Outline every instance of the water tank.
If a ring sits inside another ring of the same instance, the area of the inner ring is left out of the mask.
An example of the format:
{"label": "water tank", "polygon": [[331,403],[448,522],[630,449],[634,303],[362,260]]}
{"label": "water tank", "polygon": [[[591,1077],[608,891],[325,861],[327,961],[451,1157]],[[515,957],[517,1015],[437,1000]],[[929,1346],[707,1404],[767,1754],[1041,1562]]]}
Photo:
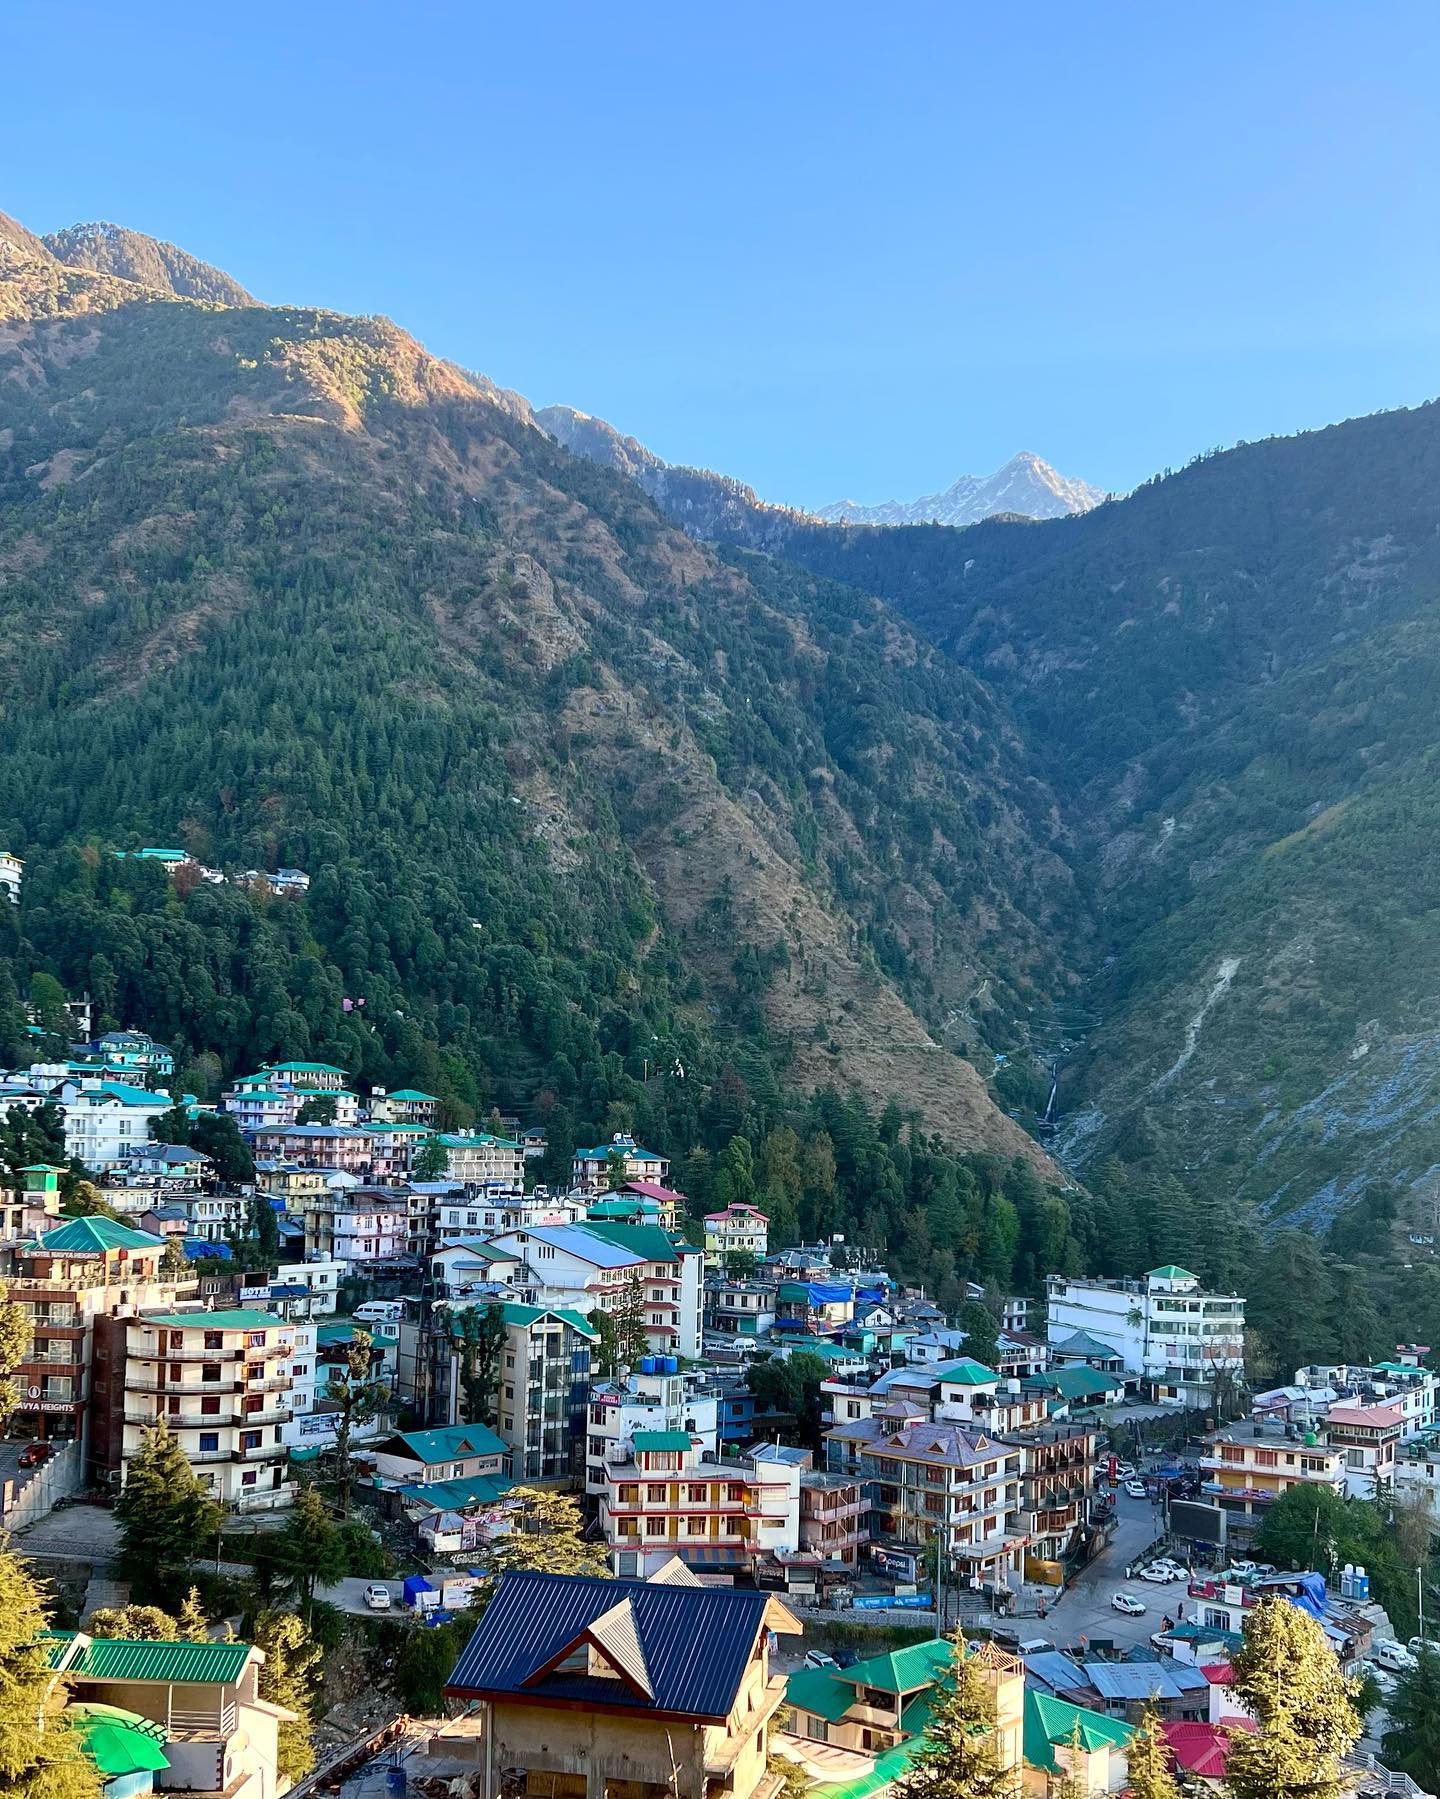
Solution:
{"label": "water tank", "polygon": [[1309,1431],[1305,1433],[1303,1440],[1306,1446],[1315,1447],[1318,1442],[1317,1434],[1313,1431]]}
{"label": "water tank", "polygon": [[664,1372],[668,1374],[674,1374],[678,1372],[679,1366],[679,1362],[678,1357],[671,1355],[663,1358],[664,1362]]}
{"label": "water tank", "polygon": [[1363,1565],[1357,1565],[1354,1570],[1353,1581],[1353,1599],[1363,1602],[1370,1600],[1370,1579]]}
{"label": "water tank", "polygon": [[657,1371],[657,1358],[651,1354],[641,1357],[640,1370],[643,1375],[654,1375]]}

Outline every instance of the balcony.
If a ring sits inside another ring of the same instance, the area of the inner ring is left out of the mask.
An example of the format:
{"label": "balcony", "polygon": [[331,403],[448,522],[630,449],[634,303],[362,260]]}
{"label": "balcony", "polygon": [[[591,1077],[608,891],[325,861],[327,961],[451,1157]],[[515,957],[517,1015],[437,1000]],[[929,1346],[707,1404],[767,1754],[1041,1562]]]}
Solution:
{"label": "balcony", "polygon": [[254,1462],[272,1460],[284,1460],[288,1455],[288,1447],[282,1443],[271,1443],[231,1449],[228,1453],[228,1459],[235,1462]]}
{"label": "balcony", "polygon": [[235,1408],[214,1414],[174,1413],[127,1409],[124,1414],[125,1423],[146,1426],[164,1421],[172,1432],[234,1428],[257,1428],[267,1424],[287,1422],[293,1415],[292,1409],[286,1407],[248,1413]]}
{"label": "balcony", "polygon": [[[244,1380],[231,1378],[201,1383],[186,1384],[130,1374],[127,1367],[124,1383],[125,1392],[145,1393],[195,1399],[239,1392],[247,1389]],[[259,1390],[258,1386],[248,1390]]]}
{"label": "balcony", "polygon": [[164,1349],[148,1341],[142,1341],[137,1346],[127,1345],[127,1361],[146,1363],[215,1363],[242,1359],[246,1353],[240,1346],[218,1349],[184,1348]]}

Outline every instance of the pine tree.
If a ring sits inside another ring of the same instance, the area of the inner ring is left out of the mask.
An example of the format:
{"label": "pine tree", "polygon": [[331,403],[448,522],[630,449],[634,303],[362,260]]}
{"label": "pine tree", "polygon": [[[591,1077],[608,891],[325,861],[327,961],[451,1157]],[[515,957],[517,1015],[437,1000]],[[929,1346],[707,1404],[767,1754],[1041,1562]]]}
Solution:
{"label": "pine tree", "polygon": [[192,1585],[188,1590],[175,1621],[175,1640],[202,1643],[212,1640],[209,1625],[197,1588]]}
{"label": "pine tree", "polygon": [[192,1563],[213,1542],[220,1525],[221,1512],[193,1472],[163,1418],[147,1430],[131,1465],[114,1513],[120,1528],[119,1572],[139,1598],[166,1598]]}
{"label": "pine tree", "polygon": [[0,1548],[0,1789],[11,1799],[97,1799],[102,1787],[99,1772],[83,1753],[77,1736],[62,1721],[66,1695],[63,1683],[56,1683],[40,1636],[50,1622],[44,1592],[24,1561],[10,1550]]}
{"label": "pine tree", "polygon": [[1385,1706],[1391,1723],[1382,1742],[1382,1757],[1387,1766],[1411,1776],[1425,1791],[1435,1791],[1440,1779],[1440,1652],[1428,1647],[1418,1657],[1416,1666],[1401,1673]]}
{"label": "pine tree", "polygon": [[930,1721],[921,1747],[899,1789],[902,1799],[1011,1799],[1015,1791],[1015,1776],[1000,1764],[995,1735],[995,1702],[979,1666],[968,1656],[963,1632],[956,1632],[951,1670],[936,1686]]}
{"label": "pine tree", "polygon": [[278,1538],[273,1565],[301,1605],[306,1619],[311,1616],[316,1585],[329,1585],[345,1577],[347,1570],[346,1547],[321,1495],[313,1486],[301,1490]]}
{"label": "pine tree", "polygon": [[1339,1758],[1356,1742],[1361,1729],[1352,1701],[1354,1684],[1345,1678],[1317,1620],[1284,1599],[1264,1599],[1246,1622],[1243,1642],[1234,1659],[1234,1697],[1258,1720],[1257,1733],[1237,1735],[1226,1766],[1229,1799],[1338,1799],[1345,1787]]}
{"label": "pine tree", "polygon": [[513,1507],[510,1532],[498,1541],[490,1557],[495,1574],[524,1569],[540,1569],[550,1573],[610,1576],[607,1547],[601,1542],[585,1539],[583,1519],[578,1501],[566,1493],[521,1487],[513,1489],[506,1499]]}
{"label": "pine tree", "polygon": [[389,1398],[388,1384],[370,1378],[372,1339],[368,1332],[357,1329],[352,1335],[344,1363],[330,1374],[324,1395],[334,1408],[335,1425],[334,1462],[336,1487],[342,1516],[348,1517],[353,1473],[350,1447],[356,1426],[371,1421]]}
{"label": "pine tree", "polygon": [[19,1304],[11,1300],[4,1284],[0,1282],[0,1427],[14,1410],[19,1396],[11,1376],[29,1351],[33,1334],[28,1314]]}
{"label": "pine tree", "polygon": [[1161,1726],[1159,1714],[1152,1702],[1147,1708],[1127,1753],[1129,1789],[1133,1799],[1182,1799],[1181,1790],[1173,1770],[1172,1760]]}
{"label": "pine tree", "polygon": [[259,1676],[260,1698],[297,1714],[294,1720],[280,1723],[278,1735],[278,1771],[289,1783],[301,1780],[314,1766],[312,1699],[313,1673],[323,1654],[319,1645],[314,1642],[300,1617],[291,1612],[266,1612],[257,1617],[252,1635],[253,1645],[264,1653],[266,1659]]}

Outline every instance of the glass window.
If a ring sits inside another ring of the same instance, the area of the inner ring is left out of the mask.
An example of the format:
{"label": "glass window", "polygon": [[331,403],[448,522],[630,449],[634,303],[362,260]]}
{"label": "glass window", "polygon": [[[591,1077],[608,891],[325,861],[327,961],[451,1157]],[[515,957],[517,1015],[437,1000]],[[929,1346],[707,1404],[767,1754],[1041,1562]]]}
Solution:
{"label": "glass window", "polygon": [[218,1432],[201,1432],[199,1438],[199,1453],[218,1451],[219,1446]]}

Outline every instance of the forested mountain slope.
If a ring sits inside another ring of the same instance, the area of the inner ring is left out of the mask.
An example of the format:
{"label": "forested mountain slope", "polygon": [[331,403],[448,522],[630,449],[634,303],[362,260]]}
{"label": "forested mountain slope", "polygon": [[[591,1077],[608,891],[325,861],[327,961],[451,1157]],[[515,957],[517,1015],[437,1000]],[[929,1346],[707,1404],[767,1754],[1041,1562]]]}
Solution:
{"label": "forested mountain slope", "polygon": [[1087,1168],[1106,1150],[1250,1196],[1276,1212],[1322,1220],[1376,1179],[1425,1184],[1440,1159],[1440,932],[1436,928],[1440,658],[1440,407],[1430,405],[1218,454],[1082,517],[1042,524],[988,523],[970,529],[834,530],[792,522],[779,548],[812,569],[888,599],[997,692],[1051,783],[1101,898],[1107,962],[1086,990],[1104,1022],[1065,1074],[1061,1148]]}
{"label": "forested mountain slope", "polygon": [[116,276],[177,296],[237,306],[256,305],[254,299],[235,279],[170,243],[106,222],[77,224],[42,240],[58,261],[75,268]]}
{"label": "forested mountain slope", "polygon": [[[472,1109],[529,1105],[542,1090],[591,1129],[620,1101],[667,1147],[692,1143],[704,1083],[735,1058],[755,1081],[899,1095],[955,1144],[1043,1158],[954,1049],[1002,1040],[1065,982],[1060,948],[1086,929],[1051,796],[991,698],[880,603],[791,568],[717,555],[668,525],[633,484],[564,453],[490,387],[433,358],[391,324],[316,311],[199,303],[33,254],[12,232],[0,290],[0,834],[28,863],[15,973],[30,959],[120,1017],[234,1068],[274,1056],[321,1055],[373,1079],[402,1074]],[[295,864],[313,875],[308,902],[267,904],[230,886],[186,891],[109,850],[170,842],[230,869]]]}

